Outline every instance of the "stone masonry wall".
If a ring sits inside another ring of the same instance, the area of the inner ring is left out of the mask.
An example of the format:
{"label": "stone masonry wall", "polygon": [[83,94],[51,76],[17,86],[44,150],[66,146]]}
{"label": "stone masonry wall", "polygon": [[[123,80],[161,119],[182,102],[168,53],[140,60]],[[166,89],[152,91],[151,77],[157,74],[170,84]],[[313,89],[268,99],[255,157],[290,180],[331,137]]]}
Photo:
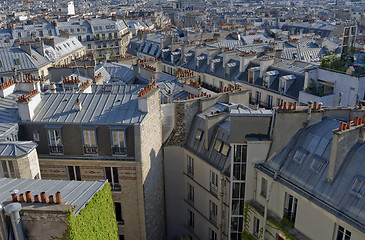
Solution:
{"label": "stone masonry wall", "polygon": [[[147,97],[147,104],[148,112],[140,127],[140,157],[142,172],[143,193],[144,199],[146,230],[146,238],[153,240],[153,239],[160,240],[165,238],[165,217],[164,194],[163,176],[162,145],[162,129],[160,91],[156,90],[157,91],[151,91]],[[135,145],[138,149],[138,144]]]}

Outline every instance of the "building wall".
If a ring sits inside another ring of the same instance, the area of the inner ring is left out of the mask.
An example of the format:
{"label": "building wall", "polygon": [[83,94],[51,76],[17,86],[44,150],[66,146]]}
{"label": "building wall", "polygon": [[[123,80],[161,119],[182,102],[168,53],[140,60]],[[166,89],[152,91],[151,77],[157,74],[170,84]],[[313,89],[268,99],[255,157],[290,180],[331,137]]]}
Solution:
{"label": "building wall", "polygon": [[[141,142],[135,142],[136,152],[140,146],[140,152],[136,156],[137,161],[140,161],[141,167],[143,190],[146,225],[146,239],[163,239],[166,233],[165,226],[164,186],[163,180],[162,143],[162,131],[161,108],[161,92],[157,89],[153,89],[141,98],[146,98],[147,110],[148,112],[143,121],[136,130],[136,135],[141,137],[137,140]],[[144,99],[139,99],[140,101],[144,101]]]}
{"label": "building wall", "polygon": [[[268,208],[270,212],[281,219],[282,219],[284,212],[285,193],[288,193],[298,199],[297,206],[297,211],[294,228],[310,239],[316,239],[331,240],[336,238],[338,224],[351,232],[351,240],[357,240],[364,239],[365,235],[341,220],[313,203],[313,202],[303,197],[290,189],[275,181],[272,189]],[[268,188],[270,188],[271,178],[259,171],[257,171],[257,181],[256,202],[263,206],[265,205],[265,198],[261,194],[261,181],[263,177],[268,180]]]}
{"label": "building wall", "polygon": [[141,231],[144,226],[144,223],[140,221],[142,215],[144,215],[144,209],[138,204],[136,204],[142,197],[139,190],[140,186],[141,176],[138,172],[139,164],[134,161],[105,161],[96,159],[92,160],[85,158],[80,158],[76,159],[70,158],[64,159],[50,158],[44,155],[40,160],[40,166],[43,179],[63,180],[68,179],[67,166],[80,166],[81,179],[86,181],[105,180],[104,167],[117,167],[118,169],[119,182],[121,186],[121,191],[112,191],[112,197],[114,202],[121,202],[122,208],[122,216],[124,220],[124,224],[118,224],[118,235],[124,235],[126,239],[146,239]]}

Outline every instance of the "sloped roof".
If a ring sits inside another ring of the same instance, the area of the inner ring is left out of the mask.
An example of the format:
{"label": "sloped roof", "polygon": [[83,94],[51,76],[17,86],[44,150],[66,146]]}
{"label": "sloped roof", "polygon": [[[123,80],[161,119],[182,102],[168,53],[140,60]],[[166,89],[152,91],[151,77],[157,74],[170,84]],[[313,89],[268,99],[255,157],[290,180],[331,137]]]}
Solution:
{"label": "sloped roof", "polygon": [[45,192],[46,196],[53,195],[58,191],[61,193],[63,204],[75,206],[75,216],[79,213],[98,191],[102,189],[107,181],[108,180],[88,181],[76,181],[58,180],[24,179],[0,178],[0,203],[11,199],[10,191],[17,189],[20,193],[24,193],[29,190],[33,195],[40,194],[41,192]]}
{"label": "sloped roof", "polygon": [[[304,197],[312,201],[327,211],[365,233],[365,197],[360,197],[351,190],[356,178],[364,178],[365,158],[365,143],[355,143],[347,154],[333,182],[329,184],[327,177],[333,135],[332,130],[338,128],[339,120],[331,117],[324,117],[323,120],[306,128],[302,131],[298,132],[280,152],[277,156],[264,163],[256,165],[256,168],[271,176],[272,176],[282,163],[278,181],[283,184],[292,189]],[[297,151],[304,152],[304,157],[299,163],[294,157]],[[321,161],[322,165],[319,169],[313,167],[316,161]]]}
{"label": "sloped roof", "polygon": [[37,147],[37,144],[31,141],[25,141],[27,142],[20,141],[16,141],[14,142],[0,142],[0,158],[3,157],[7,157],[16,158],[24,156],[31,152],[31,151]]}

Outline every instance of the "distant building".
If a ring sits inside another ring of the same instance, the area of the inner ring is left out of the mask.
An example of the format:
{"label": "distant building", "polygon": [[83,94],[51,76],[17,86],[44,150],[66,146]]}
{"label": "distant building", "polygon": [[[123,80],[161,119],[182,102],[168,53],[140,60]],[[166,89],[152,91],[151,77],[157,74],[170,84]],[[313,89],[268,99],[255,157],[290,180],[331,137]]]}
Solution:
{"label": "distant building", "polygon": [[66,1],[59,3],[58,7],[57,8],[57,13],[61,15],[65,15],[69,16],[71,15],[75,15],[75,8],[74,1],[72,0],[66,0]]}

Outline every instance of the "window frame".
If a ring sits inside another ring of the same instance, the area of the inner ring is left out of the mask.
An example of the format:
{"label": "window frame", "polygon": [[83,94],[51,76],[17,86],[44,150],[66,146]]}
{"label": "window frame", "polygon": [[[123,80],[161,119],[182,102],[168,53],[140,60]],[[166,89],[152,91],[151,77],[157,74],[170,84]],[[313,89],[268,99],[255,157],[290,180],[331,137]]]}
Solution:
{"label": "window frame", "polygon": [[189,155],[187,155],[187,174],[192,177],[194,176],[194,158]]}
{"label": "window frame", "polygon": [[[66,166],[68,180],[71,180],[82,181],[82,178],[80,166]],[[72,180],[71,178],[70,171],[72,168],[73,176],[74,176]],[[78,175],[79,173],[79,177]]]}
{"label": "window frame", "polygon": [[[63,146],[62,131],[62,127],[47,127],[46,131],[47,133],[47,141],[49,149],[50,154],[63,154]],[[53,138],[55,139],[52,139]]]}
{"label": "window frame", "polygon": [[[110,132],[111,136],[112,154],[115,155],[127,155],[127,148],[126,133],[125,129],[111,129]],[[117,140],[117,146],[114,141],[114,134],[117,133],[118,142]],[[121,135],[121,132],[123,136],[119,136]],[[121,137],[123,138],[121,142]],[[121,144],[122,143],[124,144]]]}
{"label": "window frame", "polygon": [[265,198],[267,197],[268,184],[268,180],[262,177],[261,182],[261,188],[260,195]]}
{"label": "window frame", "polygon": [[[9,178],[16,178],[15,170],[13,161],[11,160],[0,160],[0,168],[2,177]],[[6,172],[4,168],[4,167],[6,167]]]}
{"label": "window frame", "polygon": [[[111,187],[111,191],[121,191],[121,187],[119,179],[119,176],[118,167],[103,167],[104,175],[104,179],[109,181],[108,182],[109,182]],[[110,176],[111,180],[110,182],[108,176],[108,169],[110,169]]]}
{"label": "window frame", "polygon": [[[122,203],[120,202],[114,202],[114,208],[116,219],[118,225],[124,225],[124,221],[122,208]],[[118,209],[118,214],[117,212]],[[120,215],[119,213],[120,211]]]}
{"label": "window frame", "polygon": [[298,199],[296,198],[292,195],[286,192],[285,194],[284,209],[284,213],[283,217],[287,218],[288,220],[294,224],[295,224],[296,217],[297,211]]}
{"label": "window frame", "polygon": [[[98,149],[97,132],[97,128],[95,127],[82,127],[81,131],[82,135],[82,139],[83,143],[84,154],[91,155],[92,155],[98,154]],[[94,132],[94,141],[95,145],[92,145],[91,136],[90,132]],[[88,133],[86,136],[85,133],[88,132]],[[88,137],[88,139],[84,139],[86,138],[84,137]],[[86,140],[88,140],[88,145],[87,142]]]}

